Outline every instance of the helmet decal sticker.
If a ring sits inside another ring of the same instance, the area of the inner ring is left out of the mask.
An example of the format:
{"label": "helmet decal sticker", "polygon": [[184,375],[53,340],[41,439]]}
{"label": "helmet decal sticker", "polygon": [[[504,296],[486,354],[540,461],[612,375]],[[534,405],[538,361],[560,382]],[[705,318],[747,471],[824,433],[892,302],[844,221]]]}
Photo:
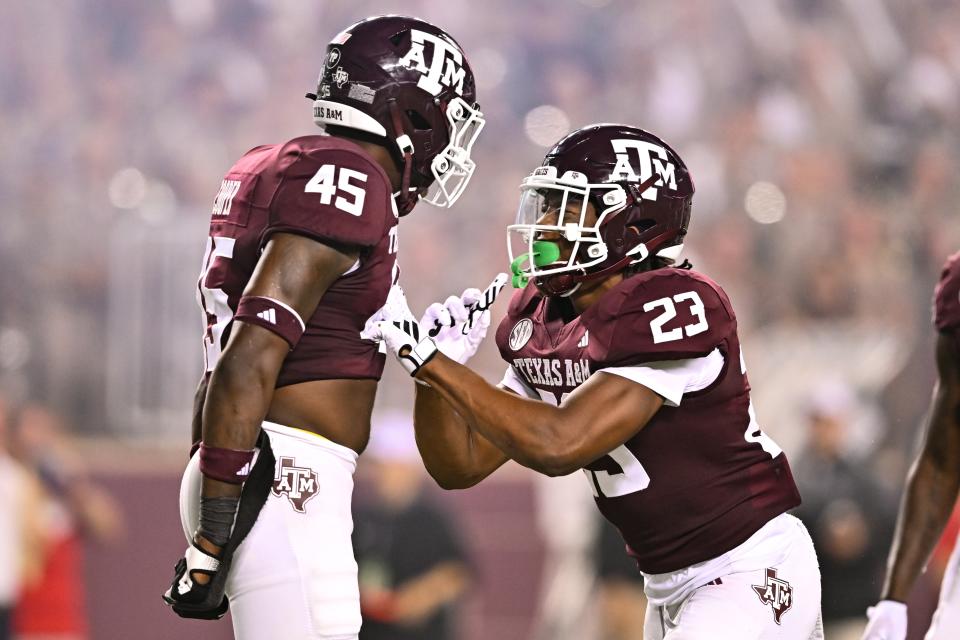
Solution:
{"label": "helmet decal sticker", "polygon": [[335,67],[340,60],[341,56],[341,51],[337,48],[331,48],[327,56],[326,64],[327,68],[331,68]]}
{"label": "helmet decal sticker", "polygon": [[[628,139],[615,139],[610,141],[616,155],[616,164],[611,174],[611,180],[621,179],[631,182],[643,182],[652,176],[654,171],[659,174],[660,178],[653,186],[645,190],[641,195],[644,199],[656,200],[658,193],[656,187],[665,185],[672,190],[677,190],[675,165],[669,161],[667,152],[662,146],[642,140]],[[634,167],[631,163],[631,150],[635,152],[635,156],[638,160],[639,174],[634,171]]]}
{"label": "helmet decal sticker", "polygon": [[333,79],[336,84],[338,88],[342,88],[345,83],[349,81],[349,75],[342,67],[338,67],[333,76]]}
{"label": "helmet decal sticker", "polygon": [[[435,96],[440,94],[444,86],[454,89],[458,95],[462,96],[466,73],[463,67],[463,55],[459,48],[448,40],[416,29],[411,29],[411,48],[398,63],[402,66],[411,68],[424,74],[418,82],[418,86]],[[432,44],[432,57],[430,63],[426,62],[424,45],[428,43]]]}
{"label": "helmet decal sticker", "polygon": [[349,89],[348,98],[369,104],[374,102],[376,91],[364,85],[356,83],[352,83]]}

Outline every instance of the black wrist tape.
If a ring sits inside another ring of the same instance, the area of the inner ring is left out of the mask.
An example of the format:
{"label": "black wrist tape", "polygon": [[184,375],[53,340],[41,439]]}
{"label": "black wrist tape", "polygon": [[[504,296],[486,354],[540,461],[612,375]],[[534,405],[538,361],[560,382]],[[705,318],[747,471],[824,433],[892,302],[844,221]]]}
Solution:
{"label": "black wrist tape", "polygon": [[219,547],[223,547],[228,542],[235,519],[240,499],[239,497],[200,497],[200,514],[198,532],[201,536]]}

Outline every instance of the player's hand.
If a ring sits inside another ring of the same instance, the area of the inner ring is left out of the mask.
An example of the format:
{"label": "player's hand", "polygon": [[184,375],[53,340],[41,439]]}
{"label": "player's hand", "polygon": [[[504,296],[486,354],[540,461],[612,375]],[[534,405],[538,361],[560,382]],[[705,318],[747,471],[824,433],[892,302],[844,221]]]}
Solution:
{"label": "player's hand", "polygon": [[217,575],[226,569],[221,567],[221,561],[193,542],[175,566],[175,573],[171,586],[162,596],[165,603],[172,608],[175,613],[184,618],[213,620],[223,617],[229,608],[229,601],[223,593],[225,577]]}
{"label": "player's hand", "polygon": [[372,339],[380,341],[386,348],[387,352],[392,353],[411,376],[415,376],[419,369],[433,358],[437,352],[436,343],[429,336],[423,336],[419,324],[412,320],[377,321],[371,332]]}
{"label": "player's hand", "polygon": [[386,353],[386,344],[376,335],[375,326],[378,322],[416,323],[416,319],[410,310],[402,287],[395,283],[390,290],[385,304],[373,315],[366,321],[365,326],[361,333],[361,339],[380,341],[379,353]]}
{"label": "player's hand", "polygon": [[907,604],[891,600],[882,600],[875,606],[868,608],[867,613],[869,621],[861,640],[905,640],[907,631]]}
{"label": "player's hand", "polygon": [[508,280],[507,274],[501,272],[483,292],[475,288],[465,290],[461,296],[451,296],[443,303],[434,303],[427,308],[419,326],[427,331],[441,352],[449,358],[463,365],[475,354],[486,334],[490,324],[490,309]]}

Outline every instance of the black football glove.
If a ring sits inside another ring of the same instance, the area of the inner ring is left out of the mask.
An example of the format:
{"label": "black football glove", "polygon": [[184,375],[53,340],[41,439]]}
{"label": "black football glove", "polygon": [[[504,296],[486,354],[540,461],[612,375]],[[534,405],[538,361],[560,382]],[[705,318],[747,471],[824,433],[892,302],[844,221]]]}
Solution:
{"label": "black football glove", "polygon": [[[205,551],[195,544],[191,544],[176,565],[174,576],[171,586],[162,596],[165,603],[170,606],[177,615],[184,618],[211,620],[220,619],[225,615],[229,607],[229,601],[224,594],[225,580],[229,567]],[[208,576],[207,584],[199,584],[194,578],[198,574]]]}

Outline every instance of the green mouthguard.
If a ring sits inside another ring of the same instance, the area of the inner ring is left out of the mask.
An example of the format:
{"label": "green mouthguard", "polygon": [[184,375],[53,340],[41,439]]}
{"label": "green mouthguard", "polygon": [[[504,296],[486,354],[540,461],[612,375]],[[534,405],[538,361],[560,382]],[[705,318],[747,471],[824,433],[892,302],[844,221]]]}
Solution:
{"label": "green mouthguard", "polygon": [[524,264],[532,261],[533,265],[537,267],[541,267],[549,265],[557,261],[560,257],[560,250],[558,245],[552,242],[546,241],[535,241],[533,244],[533,249],[532,253],[526,253],[521,255],[511,263],[512,285],[515,288],[522,288],[528,283],[529,277],[523,274],[523,270]]}

